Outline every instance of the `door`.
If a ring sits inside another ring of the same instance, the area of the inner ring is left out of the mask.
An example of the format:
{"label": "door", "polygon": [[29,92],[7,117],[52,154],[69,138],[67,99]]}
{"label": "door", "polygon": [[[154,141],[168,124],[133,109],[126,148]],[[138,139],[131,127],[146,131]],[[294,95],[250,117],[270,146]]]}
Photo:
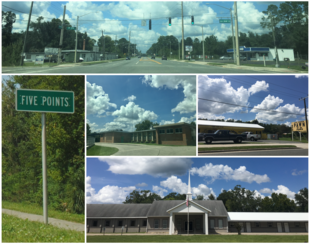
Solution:
{"label": "door", "polygon": [[277,226],[278,232],[282,232],[282,227],[281,223],[277,223]]}
{"label": "door", "polygon": [[308,232],[308,223],[305,223],[305,227],[307,232]]}
{"label": "door", "polygon": [[218,220],[219,229],[223,229],[223,220],[221,219]]}
{"label": "door", "polygon": [[289,227],[288,223],[284,223],[285,232],[289,232]]}
{"label": "door", "polygon": [[213,229],[214,229],[214,219],[211,219],[210,222],[210,228]]}
{"label": "door", "polygon": [[243,222],[241,222],[239,223],[242,228],[241,227],[241,232],[244,232],[244,229]]}
{"label": "door", "polygon": [[251,232],[251,223],[247,222],[246,224],[247,232]]}
{"label": "door", "polygon": [[121,143],[124,143],[124,138],[125,137],[121,136]]}
{"label": "door", "polygon": [[[189,222],[189,231],[192,231],[193,230],[192,226],[193,228],[192,222]],[[185,231],[187,231],[188,223],[186,220],[185,225]]]}

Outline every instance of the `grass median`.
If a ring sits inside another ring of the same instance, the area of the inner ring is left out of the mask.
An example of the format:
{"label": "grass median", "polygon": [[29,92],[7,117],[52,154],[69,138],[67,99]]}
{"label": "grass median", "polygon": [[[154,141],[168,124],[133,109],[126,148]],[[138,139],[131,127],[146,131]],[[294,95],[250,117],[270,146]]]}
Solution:
{"label": "grass median", "polygon": [[114,154],[119,151],[117,148],[111,147],[107,147],[94,145],[94,146],[90,147],[92,148],[87,149],[87,156],[109,156]]}
{"label": "grass median", "polygon": [[280,145],[278,146],[243,146],[237,147],[239,146],[231,147],[202,147],[198,148],[198,152],[219,151],[239,151],[237,150],[244,151],[257,150],[276,149],[293,149],[297,147],[294,145]]}
{"label": "grass median", "polygon": [[63,229],[55,227],[51,225],[46,225],[42,223],[33,221],[25,220],[10,215],[2,214],[2,242],[12,242],[16,243],[25,242],[37,242],[41,243],[43,242],[54,243],[67,242],[65,243],[81,242],[85,242],[84,232],[79,232],[71,230]]}
{"label": "grass median", "polygon": [[128,242],[167,242],[165,243],[172,242],[220,242],[224,243],[235,242],[241,243],[258,242],[268,242],[266,243],[275,242],[286,242],[290,243],[295,242],[308,242],[308,235],[254,235],[239,235],[234,235],[193,235],[189,236],[181,235],[171,235],[173,236],[165,235],[134,235],[112,236],[108,235],[102,236],[87,236],[87,242],[117,242],[121,243]]}
{"label": "grass median", "polygon": [[[32,203],[19,203],[6,201],[2,201],[2,207],[3,209],[7,209],[14,210],[26,213],[41,215],[43,215],[43,210],[42,206],[39,206]],[[48,211],[48,217],[74,222],[84,224],[85,219],[85,215],[83,214],[77,214],[59,211],[49,208]]]}

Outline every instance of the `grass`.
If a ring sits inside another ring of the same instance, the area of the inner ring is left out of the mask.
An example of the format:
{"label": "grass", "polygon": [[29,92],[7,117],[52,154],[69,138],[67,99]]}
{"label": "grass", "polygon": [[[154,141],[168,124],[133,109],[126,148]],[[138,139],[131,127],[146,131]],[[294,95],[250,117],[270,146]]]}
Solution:
{"label": "grass", "polygon": [[90,147],[92,148],[87,149],[87,156],[109,156],[114,154],[119,151],[117,148],[111,147],[106,147],[94,145],[94,146]]}
{"label": "grass", "polygon": [[[301,64],[298,66],[291,66],[287,64],[288,65],[280,64],[282,65],[278,68],[287,68],[295,70],[302,71],[308,73],[308,68],[305,69],[307,70],[302,69],[302,66],[305,66]],[[264,65],[262,64],[245,64],[243,63],[240,65],[245,66],[260,67],[264,67]],[[275,64],[271,65],[267,64],[266,65],[265,67],[274,68],[275,68]]]}
{"label": "grass", "polygon": [[121,58],[119,59],[115,59],[107,60],[97,61],[83,62],[80,64],[85,65],[91,65],[103,63],[113,62],[125,60],[125,58]]}
{"label": "grass", "polygon": [[301,138],[298,138],[294,137],[294,141],[291,140],[293,139],[289,138],[285,138],[283,137],[278,139],[281,141],[287,141],[297,142],[308,143],[308,141],[307,140],[302,138],[301,142],[300,139]]}
{"label": "grass", "polygon": [[84,232],[79,232],[71,230],[63,229],[58,228],[51,225],[46,225],[42,223],[38,222],[30,221],[28,219],[24,220],[10,215],[2,214],[2,242],[12,242],[16,243],[25,242],[50,242],[48,243],[55,242],[53,243],[66,242],[70,243],[75,242],[84,242]]}
{"label": "grass", "polygon": [[[18,203],[14,202],[2,201],[2,208],[5,209],[15,210],[18,211],[28,213],[40,215],[43,215],[43,208],[40,206],[34,204],[26,203]],[[48,216],[53,218],[70,221],[73,222],[80,223],[84,224],[85,218],[85,216],[81,214],[78,214],[63,212],[55,210],[49,208],[48,211]]]}
{"label": "grass", "polygon": [[253,146],[231,147],[220,147],[198,148],[199,153],[200,152],[205,151],[220,151],[225,150],[223,151],[240,150],[248,150],[265,149],[275,149],[292,148],[296,148],[296,146],[292,145],[280,145],[278,146]]}
{"label": "grass", "polygon": [[199,235],[186,236],[182,235],[175,235],[171,236],[167,235],[152,235],[136,236],[132,235],[130,236],[126,235],[112,236],[87,236],[87,242],[117,242],[121,243],[128,242],[186,242],[220,242],[224,243],[233,242],[243,242],[247,243],[252,242],[290,242],[308,242],[308,235],[255,235],[239,235],[234,235]]}
{"label": "grass", "polygon": [[206,63],[209,65],[216,66],[223,65],[227,65],[227,63],[211,63],[213,62],[209,63],[210,62]]}

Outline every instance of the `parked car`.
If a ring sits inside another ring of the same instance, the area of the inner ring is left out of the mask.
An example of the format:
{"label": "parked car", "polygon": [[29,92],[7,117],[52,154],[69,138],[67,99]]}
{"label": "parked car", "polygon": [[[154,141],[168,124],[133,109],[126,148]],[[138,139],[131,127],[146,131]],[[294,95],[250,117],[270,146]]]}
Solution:
{"label": "parked car", "polygon": [[155,59],[155,56],[152,56],[151,59]]}
{"label": "parked car", "polygon": [[126,60],[130,60],[131,58],[130,57],[126,57]]}
{"label": "parked car", "polygon": [[234,131],[230,130],[217,130],[216,132],[212,133],[205,133],[204,138],[204,142],[205,140],[206,144],[211,144],[213,140],[214,141],[226,141],[231,140],[235,142],[236,143],[240,143],[244,140],[246,140],[246,135],[244,134],[238,134]]}
{"label": "parked car", "polygon": [[247,140],[256,141],[260,139],[261,139],[261,135],[259,134],[255,134],[251,132],[245,132],[241,133],[246,135],[246,138]]}
{"label": "parked car", "polygon": [[232,57],[225,56],[223,56],[219,58],[221,59],[219,60],[232,60]]}
{"label": "parked car", "polygon": [[162,56],[162,60],[167,60],[167,57],[166,56]]}
{"label": "parked car", "polygon": [[204,139],[204,137],[205,133],[198,133],[198,141],[203,141]]}

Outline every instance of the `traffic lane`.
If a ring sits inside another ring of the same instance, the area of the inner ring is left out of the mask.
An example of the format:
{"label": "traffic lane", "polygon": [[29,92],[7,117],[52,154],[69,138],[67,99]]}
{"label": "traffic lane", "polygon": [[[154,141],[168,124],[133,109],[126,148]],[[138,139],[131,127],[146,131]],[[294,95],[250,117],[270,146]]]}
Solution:
{"label": "traffic lane", "polygon": [[217,143],[198,145],[199,148],[206,148],[221,147],[225,148],[234,147],[247,147],[251,146],[255,147],[264,146],[278,146],[293,145],[297,147],[297,148],[308,149],[308,143],[296,143],[292,142],[288,143],[251,143],[247,143],[241,142],[243,143],[223,143],[215,144]]}
{"label": "traffic lane", "polygon": [[225,152],[205,153],[198,153],[198,156],[308,156],[308,149],[279,149],[275,150],[260,150],[254,151],[256,150],[250,151],[243,151]]}

